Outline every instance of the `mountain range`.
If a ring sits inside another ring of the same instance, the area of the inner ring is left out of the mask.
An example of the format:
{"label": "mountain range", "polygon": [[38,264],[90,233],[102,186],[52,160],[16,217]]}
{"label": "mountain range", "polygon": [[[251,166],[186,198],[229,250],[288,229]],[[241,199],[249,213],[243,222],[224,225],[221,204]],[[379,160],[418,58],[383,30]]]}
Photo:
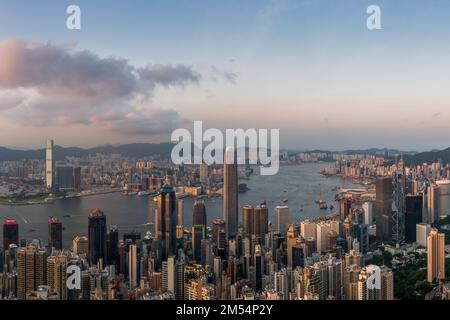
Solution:
{"label": "mountain range", "polygon": [[[115,146],[109,145],[85,149],[74,147],[68,147],[54,146],[54,154],[55,160],[63,160],[67,157],[82,157],[90,155],[94,155],[99,153],[104,154],[119,154],[123,156],[138,157],[142,157],[156,155],[160,155],[164,157],[169,156],[174,145],[170,143],[151,144],[149,143],[135,143],[133,144],[127,144]],[[16,150],[3,147],[0,147],[0,161],[15,161],[37,159],[45,159],[46,149],[30,150]]]}
{"label": "mountain range", "polygon": [[[148,156],[160,155],[168,158],[174,145],[170,143],[150,144],[152,143],[132,143],[134,144],[114,145],[108,145],[85,149],[76,147],[68,147],[54,146],[54,154],[56,160],[63,160],[67,157],[83,157],[100,153],[103,154],[119,154],[124,156],[140,158]],[[436,150],[418,153],[413,151],[407,152],[403,152],[406,165],[419,165],[426,162],[429,163],[436,162],[440,160],[445,164],[450,163],[450,148],[442,150]],[[2,147],[0,147],[0,161],[15,161],[37,159],[45,159],[45,149],[29,150],[18,150]],[[347,154],[371,154],[384,155],[386,151],[390,156],[402,154],[402,151],[391,149],[382,149],[373,148],[362,150],[347,150],[341,152]],[[330,152],[323,150],[321,151],[317,150],[314,152]]]}

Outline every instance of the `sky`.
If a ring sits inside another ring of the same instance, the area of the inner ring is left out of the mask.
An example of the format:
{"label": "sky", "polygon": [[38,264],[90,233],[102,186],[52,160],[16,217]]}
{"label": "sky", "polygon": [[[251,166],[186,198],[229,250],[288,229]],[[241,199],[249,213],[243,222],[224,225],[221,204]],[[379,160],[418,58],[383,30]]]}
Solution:
{"label": "sky", "polygon": [[[291,149],[319,149],[338,150],[356,148],[383,147],[420,151],[450,147],[450,125],[450,61],[450,2],[446,0],[245,0],[150,0],[146,1],[92,0],[18,0],[12,1],[0,0],[0,146],[19,148],[41,148],[50,137],[59,145],[89,147],[105,144],[169,141],[171,132],[178,127],[190,127],[194,120],[203,120],[205,128],[233,128],[280,129],[281,147]],[[66,29],[66,7],[76,3],[81,9],[81,30]],[[369,30],[366,25],[368,5],[377,4],[381,10],[381,30]]]}

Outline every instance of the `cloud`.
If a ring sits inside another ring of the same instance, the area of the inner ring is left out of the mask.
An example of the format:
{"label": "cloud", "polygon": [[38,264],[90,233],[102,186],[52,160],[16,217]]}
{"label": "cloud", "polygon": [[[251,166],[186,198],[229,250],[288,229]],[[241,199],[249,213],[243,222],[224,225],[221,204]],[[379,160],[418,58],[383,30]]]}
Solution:
{"label": "cloud", "polygon": [[[81,51],[72,46],[48,44],[23,40],[12,40],[0,43],[0,115],[9,119],[32,126],[87,124],[96,124],[129,133],[136,127],[136,133],[160,133],[169,132],[179,119],[177,111],[149,108],[156,87],[182,87],[200,82],[202,76],[189,66],[183,65],[149,65],[145,67],[135,67],[125,59],[113,57],[103,58],[90,51]],[[152,127],[144,131],[146,125]],[[164,116],[169,117],[165,121]]]}
{"label": "cloud", "polygon": [[214,65],[210,67],[210,79],[215,82],[216,82],[223,79],[224,80],[231,84],[236,84],[238,75],[237,74],[232,72],[219,70],[219,68]]}

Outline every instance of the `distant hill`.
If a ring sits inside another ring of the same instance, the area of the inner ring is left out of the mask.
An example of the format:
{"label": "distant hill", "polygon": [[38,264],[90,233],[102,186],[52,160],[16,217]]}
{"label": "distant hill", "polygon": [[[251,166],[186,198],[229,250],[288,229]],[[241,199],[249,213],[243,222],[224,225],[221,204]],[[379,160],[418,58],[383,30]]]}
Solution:
{"label": "distant hill", "polygon": [[433,151],[418,153],[414,155],[405,155],[404,158],[405,164],[409,166],[412,165],[420,165],[426,162],[427,163],[438,162],[436,161],[442,160],[442,161],[444,165],[450,163],[450,148],[446,148],[448,149],[437,151]]}
{"label": "distant hill", "polygon": [[[98,153],[109,154],[118,154],[131,157],[142,157],[156,155],[169,156],[173,147],[171,143],[152,144],[146,143],[137,143],[133,144],[128,144],[116,146],[106,145],[108,146],[101,146],[87,149],[72,147],[67,148],[59,146],[54,147],[55,160],[63,160],[67,157],[81,157],[90,155],[94,155]],[[45,149],[31,150],[17,150],[0,147],[0,161],[15,161],[35,159],[45,159]]]}

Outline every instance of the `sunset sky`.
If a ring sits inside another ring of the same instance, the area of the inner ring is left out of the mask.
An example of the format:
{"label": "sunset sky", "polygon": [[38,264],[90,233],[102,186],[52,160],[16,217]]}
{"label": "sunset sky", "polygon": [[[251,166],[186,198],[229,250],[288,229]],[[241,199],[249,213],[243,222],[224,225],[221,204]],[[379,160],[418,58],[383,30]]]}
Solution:
{"label": "sunset sky", "polygon": [[[16,1],[0,0],[0,146],[23,148],[44,147],[46,139],[53,138],[58,145],[88,147],[103,144],[168,141],[173,129],[190,125],[193,120],[204,120],[204,127],[231,128],[280,128],[282,148],[299,149],[320,148],[334,150],[354,148],[387,147],[418,151],[450,147],[450,2],[446,0],[421,1],[417,0],[226,0],[152,0],[148,1],[90,0],[56,0]],[[68,30],[65,26],[69,4],[78,4],[82,11],[82,30]],[[367,30],[367,6],[377,4],[381,7],[382,30]]]}

